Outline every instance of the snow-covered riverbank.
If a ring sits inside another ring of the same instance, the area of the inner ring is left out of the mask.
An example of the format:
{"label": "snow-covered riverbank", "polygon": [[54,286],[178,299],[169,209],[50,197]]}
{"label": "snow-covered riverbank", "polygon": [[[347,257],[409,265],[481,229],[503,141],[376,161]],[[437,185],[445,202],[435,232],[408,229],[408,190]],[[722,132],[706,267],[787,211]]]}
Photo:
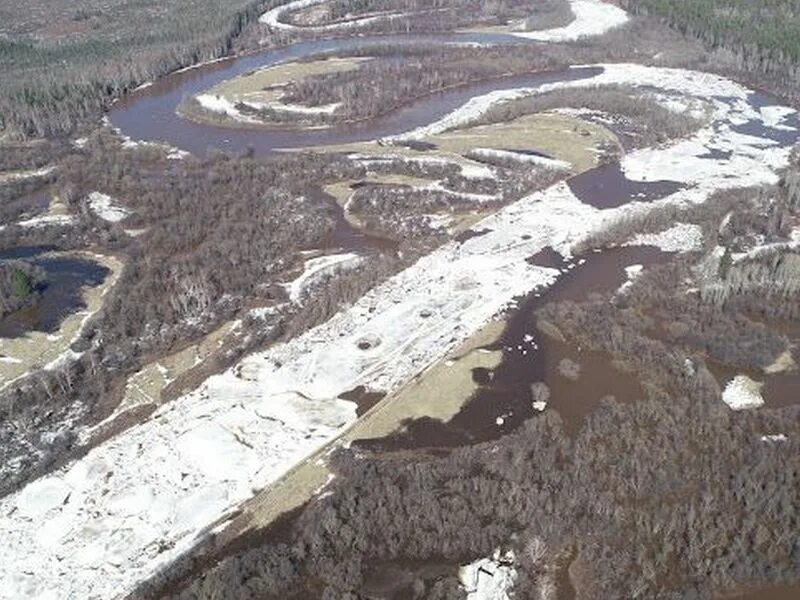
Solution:
{"label": "snow-covered riverbank", "polygon": [[619,7],[600,0],[570,0],[570,7],[574,15],[574,20],[565,26],[551,29],[536,31],[519,31],[511,32],[512,35],[534,41],[545,42],[570,42],[589,37],[600,36],[615,28],[625,24],[629,19],[627,13]]}

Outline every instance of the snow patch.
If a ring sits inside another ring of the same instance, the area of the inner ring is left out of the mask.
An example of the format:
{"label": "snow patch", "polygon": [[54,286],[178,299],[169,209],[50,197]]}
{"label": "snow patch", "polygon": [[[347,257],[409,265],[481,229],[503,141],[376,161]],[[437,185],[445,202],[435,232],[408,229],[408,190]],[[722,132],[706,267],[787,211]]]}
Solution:
{"label": "snow patch", "polygon": [[323,256],[305,261],[303,273],[293,281],[285,285],[290,298],[294,302],[299,302],[307,291],[320,280],[341,270],[354,268],[363,262],[364,258],[356,253],[343,253]]}
{"label": "snow patch", "polygon": [[670,228],[657,233],[645,234],[638,234],[625,244],[629,246],[652,246],[660,248],[663,252],[689,252],[701,249],[703,240],[702,228],[698,225],[694,224],[687,224],[679,223]]}
{"label": "snow patch", "polygon": [[459,580],[465,592],[465,597],[469,600],[512,600],[512,590],[517,578],[517,573],[514,567],[514,555],[511,550],[501,556],[500,551],[496,550],[491,558],[482,558],[460,568],[458,574]]}
{"label": "snow patch", "polygon": [[72,215],[51,214],[44,214],[35,217],[17,222],[16,225],[27,228],[37,228],[51,226],[67,226],[72,224],[75,220]]}
{"label": "snow patch", "polygon": [[753,380],[745,375],[738,375],[727,384],[722,394],[722,399],[732,410],[740,410],[757,408],[763,405],[764,401],[760,391],[762,384]]}
{"label": "snow patch", "polygon": [[569,170],[573,166],[568,162],[550,158],[534,154],[486,148],[475,148],[469,153],[480,158],[495,158],[503,160],[510,160],[521,163],[531,164],[554,170]]}
{"label": "snow patch", "polygon": [[303,32],[334,32],[348,30],[381,21],[400,18],[405,15],[399,13],[387,13],[379,15],[357,18],[347,21],[325,25],[311,26],[297,26],[280,20],[284,14],[298,11],[313,6],[326,3],[330,0],[296,0],[286,4],[276,7],[261,15],[259,22],[273,29],[286,31]]}
{"label": "snow patch", "polygon": [[246,105],[257,110],[272,110],[278,112],[301,115],[331,115],[341,107],[341,103],[334,103],[317,106],[305,106],[297,104],[287,104],[279,101],[263,102],[248,100],[242,100],[242,104]]}
{"label": "snow patch", "polygon": [[114,200],[108,195],[97,192],[91,192],[88,197],[88,202],[91,209],[97,216],[106,221],[115,223],[123,220],[131,214],[130,211],[116,204]]}
{"label": "snow patch", "polygon": [[194,97],[201,107],[209,111],[226,115],[237,121],[252,123],[256,123],[259,121],[252,116],[242,113],[235,104],[224,97],[212,94],[200,94]]}

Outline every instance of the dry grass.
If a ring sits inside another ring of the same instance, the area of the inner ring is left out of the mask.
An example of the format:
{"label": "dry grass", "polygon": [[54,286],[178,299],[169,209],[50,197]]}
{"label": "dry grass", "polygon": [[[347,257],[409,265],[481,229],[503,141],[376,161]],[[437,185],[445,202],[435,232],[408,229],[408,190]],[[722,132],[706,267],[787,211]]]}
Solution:
{"label": "dry grass", "polygon": [[479,164],[465,157],[471,150],[478,148],[536,151],[570,163],[576,174],[597,166],[599,157],[598,147],[607,143],[619,147],[619,140],[611,131],[600,125],[588,122],[574,116],[552,113],[536,113],[505,122],[467,127],[431,136],[421,141],[436,145],[436,149],[423,151],[414,150],[401,146],[382,146],[372,142],[365,142],[315,147],[315,151],[358,153],[370,156],[384,156],[402,158],[432,158],[445,160],[460,166],[475,166]]}
{"label": "dry grass", "polygon": [[581,172],[596,166],[598,159],[597,148],[604,144],[619,145],[616,136],[604,127],[567,115],[542,113],[524,116],[508,122],[470,127],[444,133],[427,138],[426,142],[436,144],[439,150],[449,153],[463,155],[476,148],[485,148],[513,150],[536,151],[570,163],[575,172]]}

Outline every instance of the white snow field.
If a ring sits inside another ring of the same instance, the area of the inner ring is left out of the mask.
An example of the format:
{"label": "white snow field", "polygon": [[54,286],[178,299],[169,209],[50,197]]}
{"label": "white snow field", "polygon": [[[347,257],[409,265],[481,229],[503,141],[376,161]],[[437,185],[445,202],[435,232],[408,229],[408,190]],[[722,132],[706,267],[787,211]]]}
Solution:
{"label": "white snow field", "polygon": [[[599,210],[580,201],[563,182],[524,198],[476,224],[475,230],[489,230],[462,243],[451,241],[377,287],[325,323],[284,344],[246,357],[226,372],[208,379],[200,388],[159,409],[153,417],[94,448],[86,456],[0,500],[0,599],[17,600],[24,598],[89,600],[121,597],[184,551],[240,505],[355,420],[355,405],[336,398],[359,385],[389,393],[441,359],[522,295],[553,283],[559,272],[530,264],[525,259],[548,246],[566,255],[577,241],[611,221],[671,202],[701,202],[715,189],[776,181],[776,170],[787,164],[789,150],[766,138],[733,132],[733,124],[774,121],[777,111],[758,111],[748,103],[748,89],[721,78],[693,72],[609,64],[601,75],[584,81],[554,84],[559,87],[616,83],[652,86],[668,94],[711,98],[715,104],[714,121],[689,139],[655,149],[634,152],[622,161],[627,176],[640,180],[671,177],[687,184],[687,188],[659,201]],[[485,97],[472,101],[443,120],[452,124],[488,105]],[[714,150],[732,150],[732,158],[714,158]],[[794,113],[781,109],[781,124]],[[509,93],[490,95],[495,102]]]}
{"label": "white snow field", "polygon": [[570,0],[570,7],[575,17],[573,21],[562,27],[538,31],[513,31],[511,35],[534,41],[545,42],[569,42],[592,36],[600,36],[615,28],[627,23],[629,18],[624,10],[616,6],[600,0]]}

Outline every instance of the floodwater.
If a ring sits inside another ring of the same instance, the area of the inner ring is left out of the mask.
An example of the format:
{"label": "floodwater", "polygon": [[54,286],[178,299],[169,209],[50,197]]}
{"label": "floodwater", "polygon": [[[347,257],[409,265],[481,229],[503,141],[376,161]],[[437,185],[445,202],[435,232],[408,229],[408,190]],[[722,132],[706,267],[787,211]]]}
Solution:
{"label": "floodwater", "polygon": [[568,182],[570,189],[577,198],[586,203],[600,209],[613,208],[626,204],[632,200],[645,201],[652,201],[664,198],[684,188],[683,184],[671,181],[636,182],[626,178],[619,161],[615,161],[610,163],[601,165],[571,178]]}
{"label": "floodwater", "polygon": [[727,593],[719,596],[715,596],[715,600],[797,600],[800,596],[800,585],[777,585],[773,586],[762,587]]}
{"label": "floodwater", "polygon": [[369,251],[392,253],[396,252],[399,246],[398,241],[365,232],[351,225],[345,217],[343,208],[337,202],[335,198],[321,189],[317,186],[311,186],[304,192],[307,197],[319,199],[328,204],[330,210],[333,214],[335,221],[334,227],[324,241],[323,246],[327,249],[335,249],[360,252]]}
{"label": "floodwater", "polygon": [[[489,373],[479,369],[474,372],[474,378],[481,386],[476,395],[448,425],[466,432],[471,440],[481,441],[495,438],[510,432],[536,413],[531,404],[531,384],[545,382],[550,392],[547,410],[556,410],[562,418],[567,431],[573,435],[603,398],[612,396],[619,401],[630,402],[639,400],[641,389],[635,377],[617,368],[608,353],[579,348],[541,333],[536,326],[536,310],[548,303],[585,300],[590,294],[611,292],[627,280],[625,267],[635,264],[647,266],[666,260],[669,255],[651,247],[624,247],[586,255],[584,264],[570,263],[574,266],[561,276],[555,284],[543,293],[534,292],[521,301],[509,317],[501,339],[490,349],[500,349],[503,353],[502,363]],[[562,374],[562,363],[565,359],[579,365],[577,376]],[[549,252],[542,256],[533,257],[532,262],[551,267],[554,257]]]}
{"label": "floodwater", "polygon": [[19,310],[0,320],[0,337],[10,338],[24,335],[27,331],[34,330],[52,333],[56,331],[64,318],[85,306],[82,297],[82,290],[87,287],[94,287],[102,284],[110,272],[105,266],[84,258],[51,253],[52,248],[40,247],[22,247],[0,252],[0,261],[19,259],[25,259],[43,268],[47,274],[47,285],[41,294],[39,301],[33,306]]}
{"label": "floodwater", "polygon": [[[613,291],[627,280],[625,267],[636,264],[646,266],[665,261],[670,256],[655,247],[612,248],[568,263],[549,248],[528,259],[534,264],[565,270],[554,285],[542,292],[534,291],[519,301],[517,307],[510,312],[501,338],[487,349],[502,351],[502,363],[492,371],[480,368],[473,371],[473,378],[480,387],[459,413],[446,423],[431,419],[419,419],[408,422],[406,431],[383,439],[359,440],[354,445],[371,450],[391,450],[462,445],[495,439],[511,432],[537,413],[532,406],[531,385],[539,382],[547,384],[550,393],[547,410],[556,410],[562,418],[567,432],[574,435],[587,417],[607,396],[626,403],[638,400],[642,392],[636,377],[617,368],[608,353],[576,347],[543,334],[536,327],[536,310],[548,303],[585,300],[590,294]],[[560,368],[564,358],[579,365],[578,378],[564,376]]]}

